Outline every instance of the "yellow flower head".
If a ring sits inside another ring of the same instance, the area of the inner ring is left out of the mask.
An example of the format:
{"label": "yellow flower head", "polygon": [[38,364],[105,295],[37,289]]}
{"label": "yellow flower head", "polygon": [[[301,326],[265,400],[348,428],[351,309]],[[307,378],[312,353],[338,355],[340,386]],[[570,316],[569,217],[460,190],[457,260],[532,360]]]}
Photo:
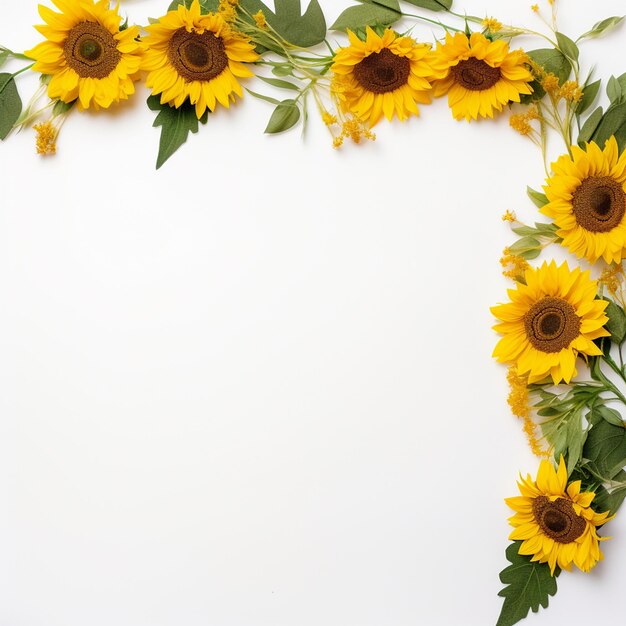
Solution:
{"label": "yellow flower head", "polygon": [[514,528],[509,539],[522,541],[519,554],[532,556],[532,561],[548,563],[552,574],[557,566],[568,571],[575,565],[584,572],[589,572],[603,557],[598,544],[605,539],[598,536],[597,529],[608,521],[609,512],[598,514],[590,506],[595,497],[594,492],[581,492],[581,480],[569,483],[565,463],[562,456],[557,471],[549,460],[542,461],[535,481],[528,475],[525,480],[522,476],[518,484],[521,496],[506,499],[506,503],[516,512],[508,521]]}
{"label": "yellow flower head", "polygon": [[146,29],[149,34],[145,41],[147,49],[142,68],[148,71],[146,83],[154,95],[161,94],[161,104],[167,103],[178,108],[187,100],[195,106],[197,117],[201,118],[207,109],[213,111],[218,103],[227,108],[235,99],[235,95],[242,96],[243,92],[238,79],[253,76],[252,72],[244,65],[258,60],[258,56],[248,38],[236,31],[218,14],[202,14],[199,0],[194,0],[189,8],[182,5],[168,13]]}
{"label": "yellow flower head", "polygon": [[109,10],[109,0],[52,0],[62,13],[56,13],[44,5],[39,5],[39,12],[46,24],[35,27],[47,39],[25,54],[35,60],[34,70],[51,76],[47,92],[51,99],[59,99],[67,103],[77,100],[81,108],[105,108],[128,98],[135,90],[133,81],[138,79],[143,47],[138,41],[139,27],[133,27],[120,31],[121,16],[114,10]]}
{"label": "yellow flower head", "polygon": [[523,51],[510,51],[508,44],[503,39],[492,42],[480,33],[474,33],[468,38],[464,33],[448,34],[444,43],[439,43],[435,52],[437,68],[443,72],[441,79],[434,83],[434,96],[441,96],[447,93],[449,105],[455,118],[469,120],[481,118],[493,118],[495,112],[501,112],[509,102],[520,102],[521,96],[532,94],[531,84],[533,77],[527,66],[527,57]]}
{"label": "yellow flower head", "polygon": [[418,103],[430,103],[430,97],[433,57],[429,46],[417,43],[413,38],[398,36],[392,29],[386,29],[381,37],[368,26],[366,41],[361,41],[353,32],[348,32],[350,46],[337,50],[332,68],[333,73],[332,90],[342,110],[373,126],[384,116],[390,121],[395,115],[402,122],[412,115],[419,115]]}
{"label": "yellow flower head", "polygon": [[576,146],[572,147],[572,156],[562,155],[552,166],[553,174],[544,188],[549,201],[540,211],[551,218],[558,228],[557,235],[562,238],[562,245],[568,248],[572,253],[594,264],[601,257],[608,263],[613,262],[618,263],[626,257],[626,153],[619,155],[617,141],[612,136],[606,143],[604,150],[594,143],[587,144],[586,151]]}
{"label": "yellow flower head", "polygon": [[515,364],[520,375],[528,375],[531,384],[551,377],[555,385],[563,380],[568,384],[576,374],[576,359],[579,354],[593,356],[601,355],[601,351],[592,341],[610,334],[604,327],[608,320],[604,312],[608,305],[607,301],[596,299],[598,283],[590,279],[588,271],[583,272],[578,268],[570,270],[566,262],[559,266],[553,261],[536,269],[530,268],[526,270],[524,278],[526,284],[518,283],[516,288],[508,291],[511,302],[491,308],[492,314],[501,321],[494,328],[502,336],[495,349],[493,355],[499,362]]}
{"label": "yellow flower head", "polygon": [[503,28],[503,24],[495,18],[491,17],[487,17],[482,20],[482,26],[490,32],[495,33],[499,31]]}
{"label": "yellow flower head", "polygon": [[47,121],[34,125],[33,129],[37,132],[36,145],[37,154],[44,155],[55,155],[57,149],[56,142],[58,134],[58,130],[51,121]]}

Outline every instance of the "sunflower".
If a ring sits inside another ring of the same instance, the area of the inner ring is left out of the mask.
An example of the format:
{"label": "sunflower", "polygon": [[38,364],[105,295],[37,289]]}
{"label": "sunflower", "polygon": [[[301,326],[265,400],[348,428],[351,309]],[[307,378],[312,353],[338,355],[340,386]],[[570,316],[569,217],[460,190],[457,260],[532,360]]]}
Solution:
{"label": "sunflower", "polygon": [[117,11],[109,9],[109,0],[52,0],[62,13],[57,13],[44,6],[39,5],[39,13],[47,24],[35,27],[47,39],[25,54],[35,60],[34,70],[51,77],[48,87],[48,97],[68,103],[78,100],[80,108],[107,108],[121,100],[126,100],[135,90],[133,82],[139,75],[143,46],[137,40],[140,27],[131,27],[120,31],[121,18]]}
{"label": "sunflower", "polygon": [[511,302],[491,308],[492,312],[501,322],[493,328],[503,335],[492,354],[500,362],[515,364],[520,375],[528,375],[529,383],[540,382],[550,375],[555,385],[563,380],[568,384],[576,374],[576,359],[578,354],[595,356],[603,353],[592,341],[610,334],[604,327],[608,319],[604,312],[608,305],[608,301],[595,299],[597,292],[597,282],[590,279],[588,271],[583,272],[578,268],[570,270],[565,262],[559,268],[553,260],[550,264],[545,263],[539,268],[528,268],[525,273],[525,284],[518,283],[517,288],[508,291]]}
{"label": "sunflower", "polygon": [[362,41],[353,32],[348,31],[350,46],[337,50],[332,68],[333,75],[332,88],[342,110],[373,126],[379,122],[383,115],[390,121],[395,114],[402,122],[411,115],[419,115],[418,103],[431,103],[430,93],[432,86],[430,80],[434,71],[432,66],[433,56],[429,45],[418,43],[410,37],[397,35],[392,29],[386,29],[381,37],[371,28],[367,27],[366,40]]}
{"label": "sunflower", "polygon": [[516,512],[509,520],[514,529],[509,538],[513,540],[523,540],[518,554],[532,556],[532,561],[548,563],[552,574],[557,566],[569,572],[573,563],[582,571],[589,572],[603,557],[599,547],[599,542],[607,539],[598,536],[596,528],[609,521],[609,512],[598,514],[590,506],[595,497],[593,492],[581,492],[581,480],[569,483],[564,460],[562,456],[557,471],[549,460],[542,461],[535,481],[528,475],[518,483],[521,496],[506,499],[506,503]]}
{"label": "sunflower", "polygon": [[509,102],[520,102],[521,95],[530,95],[533,91],[529,83],[533,81],[533,76],[527,66],[527,57],[523,51],[510,51],[508,44],[501,39],[492,42],[480,33],[474,33],[468,38],[464,33],[448,34],[444,43],[439,43],[435,53],[438,69],[443,70],[443,77],[434,83],[434,95],[438,97],[447,93],[449,105],[455,118],[468,120],[481,118],[493,118],[496,111],[500,113]]}
{"label": "sunflower", "polygon": [[236,31],[218,14],[202,14],[199,0],[194,0],[188,9],[182,4],[175,10],[170,11],[157,22],[147,27],[148,35],[145,42],[148,47],[142,68],[149,72],[146,83],[154,95],[161,94],[161,104],[167,103],[178,108],[188,99],[195,106],[197,117],[201,118],[207,109],[213,111],[218,103],[228,108],[237,95],[241,97],[243,93],[238,79],[254,75],[243,63],[254,62],[259,58],[248,38]]}
{"label": "sunflower", "polygon": [[549,201],[541,210],[546,215],[553,219],[564,246],[577,256],[585,258],[593,264],[601,257],[608,263],[620,263],[626,256],[626,152],[620,156],[616,139],[612,136],[606,143],[604,150],[594,143],[587,144],[586,151],[574,145],[571,156],[563,155],[552,165],[553,174],[544,188]]}

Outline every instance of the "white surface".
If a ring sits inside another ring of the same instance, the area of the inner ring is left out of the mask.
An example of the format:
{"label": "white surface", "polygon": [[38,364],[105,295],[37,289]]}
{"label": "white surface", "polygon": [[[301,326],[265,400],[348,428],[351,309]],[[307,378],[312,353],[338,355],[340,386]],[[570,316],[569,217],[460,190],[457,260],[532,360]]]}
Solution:
{"label": "white surface", "polygon": [[[334,152],[318,118],[303,142],[297,132],[273,138],[262,135],[270,107],[249,97],[229,113],[221,111],[157,174],[153,168],[159,139],[141,92],[132,105],[111,115],[72,115],[63,130],[57,159],[37,158],[29,131],[0,146],[0,626],[483,626],[495,623],[500,608],[498,572],[502,569],[509,530],[503,497],[515,494],[517,471],[537,471],[518,422],[507,410],[505,371],[489,359],[495,341],[488,306],[506,297],[497,259],[511,237],[499,217],[507,207],[530,219],[536,216],[523,189],[543,183],[539,151],[508,128],[507,115],[495,123],[455,123],[442,99],[407,124],[379,125],[377,143]],[[615,538],[604,546],[607,559],[590,575],[563,575],[550,610],[528,621],[538,625],[581,625],[613,618],[623,595],[626,524],[621,516],[609,529]],[[1,2],[0,42],[18,50],[38,41],[36,1]],[[562,30],[577,35],[598,19],[624,11],[620,0],[563,3]],[[604,77],[624,70],[624,31],[583,47],[584,60]],[[537,26],[528,1],[458,0],[458,9]],[[166,0],[124,2],[136,21],[161,13]],[[322,3],[331,22],[348,1],[326,0]],[[414,33],[429,39],[429,29],[420,27]]]}

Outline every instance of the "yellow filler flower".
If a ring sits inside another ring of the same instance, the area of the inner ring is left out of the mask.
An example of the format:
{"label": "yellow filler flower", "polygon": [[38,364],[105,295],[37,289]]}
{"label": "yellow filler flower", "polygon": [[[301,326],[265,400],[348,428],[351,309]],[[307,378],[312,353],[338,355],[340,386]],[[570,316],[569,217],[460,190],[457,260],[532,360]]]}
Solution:
{"label": "yellow filler flower", "polygon": [[539,382],[550,376],[556,385],[564,380],[568,384],[576,374],[576,359],[579,354],[593,356],[601,355],[601,351],[592,341],[610,334],[604,327],[608,320],[604,312],[608,305],[608,301],[596,299],[597,282],[590,279],[588,271],[583,272],[578,268],[570,270],[566,262],[559,266],[553,261],[549,264],[545,263],[539,268],[528,268],[524,276],[526,284],[518,283],[516,288],[508,291],[511,302],[493,307],[490,311],[501,321],[493,328],[503,335],[492,354],[499,362],[515,364],[520,375],[528,374],[530,384]]}
{"label": "yellow filler flower", "polygon": [[572,156],[562,155],[552,166],[553,174],[544,188],[549,201],[540,211],[551,218],[558,228],[557,235],[563,239],[562,244],[574,254],[594,263],[601,257],[608,263],[620,263],[626,256],[626,153],[619,155],[617,141],[612,136],[606,143],[604,150],[594,143],[587,144],[585,151],[577,146],[572,146]]}
{"label": "yellow filler flower", "polygon": [[109,9],[109,0],[52,0],[62,13],[57,13],[40,4],[39,12],[46,24],[35,27],[47,39],[25,54],[35,60],[34,70],[51,76],[47,92],[51,99],[59,99],[67,103],[77,100],[81,108],[107,108],[133,94],[135,90],[133,81],[138,79],[143,49],[142,44],[138,42],[139,28],[135,26],[120,31],[121,18],[116,10]]}
{"label": "yellow filler flower", "polygon": [[451,34],[447,33],[445,43],[438,44],[435,54],[437,62],[437,68],[443,70],[443,77],[434,83],[434,95],[438,97],[447,93],[449,105],[455,118],[468,120],[481,118],[493,118],[495,112],[501,112],[509,102],[520,102],[521,95],[530,95],[533,91],[529,84],[533,81],[533,76],[527,66],[527,58],[523,50],[510,51],[508,44],[502,39],[492,42],[480,33],[473,33],[469,38],[463,33]]}
{"label": "yellow filler flower", "polygon": [[391,121],[395,114],[399,120],[404,121],[411,115],[419,115],[418,103],[430,103],[431,79],[433,72],[432,62],[433,56],[429,45],[418,43],[410,37],[397,35],[393,30],[387,28],[381,36],[368,26],[365,41],[360,40],[353,32],[348,31],[350,46],[337,50],[332,68],[333,75],[332,90],[343,111],[352,114],[372,127],[384,116]]}
{"label": "yellow filler flower", "polygon": [[183,5],[169,12],[155,23],[146,28],[149,34],[145,41],[148,47],[142,68],[149,71],[146,82],[154,95],[161,94],[161,104],[167,103],[178,108],[187,100],[195,106],[197,117],[201,118],[208,108],[212,112],[218,103],[227,108],[235,99],[235,95],[242,97],[243,93],[238,79],[253,76],[252,72],[244,65],[255,61],[259,58],[248,38],[237,31],[218,14],[202,14],[199,0],[194,0],[189,8]]}
{"label": "yellow filler flower", "polygon": [[584,572],[588,572],[604,557],[599,548],[599,542],[608,539],[598,536],[597,528],[609,520],[609,512],[597,513],[590,506],[595,497],[594,492],[581,492],[581,480],[569,483],[565,463],[562,456],[557,471],[549,460],[542,461],[535,481],[528,475],[517,483],[522,496],[507,498],[506,502],[516,513],[508,520],[514,528],[509,538],[523,541],[518,554],[532,556],[532,561],[548,563],[552,574],[557,566],[568,571],[575,565]]}

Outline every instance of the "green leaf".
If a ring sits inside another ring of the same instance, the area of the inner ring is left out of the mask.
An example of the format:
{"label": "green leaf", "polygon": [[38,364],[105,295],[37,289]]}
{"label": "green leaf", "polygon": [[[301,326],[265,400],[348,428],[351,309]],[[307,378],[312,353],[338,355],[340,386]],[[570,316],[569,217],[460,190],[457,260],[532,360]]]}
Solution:
{"label": "green leaf", "polygon": [[297,124],[300,118],[300,110],[294,100],[285,100],[278,105],[274,111],[265,130],[265,133],[274,134],[288,130]]}
{"label": "green leaf", "polygon": [[415,6],[425,9],[433,11],[447,11],[451,9],[454,0],[406,0],[406,2]]}
{"label": "green leaf", "polygon": [[537,258],[541,251],[541,244],[539,240],[530,236],[525,236],[518,240],[512,245],[509,248],[512,254],[521,256],[527,260],[531,260]]}
{"label": "green leaf", "polygon": [[609,319],[608,323],[605,326],[607,330],[611,333],[611,338],[615,343],[619,344],[623,343],[626,338],[626,314],[621,306],[611,301],[610,300],[605,312]]}
{"label": "green leaf", "polygon": [[0,49],[0,67],[2,67],[6,62],[10,56],[10,55],[9,51],[4,49]]}
{"label": "green leaf", "polygon": [[622,91],[622,86],[619,80],[615,76],[611,76],[607,84],[607,95],[611,103],[615,103],[622,99],[623,94]]}
{"label": "green leaf", "polygon": [[616,410],[611,408],[604,405],[600,405],[594,408],[595,413],[611,425],[616,426],[623,427],[624,423],[622,418],[620,414]]}
{"label": "green leaf", "polygon": [[378,25],[389,26],[399,20],[403,16],[400,12],[372,4],[363,4],[345,9],[330,28],[331,30],[344,31],[350,30],[355,31],[370,26]]}
{"label": "green leaf", "polygon": [[257,78],[258,78],[269,84],[278,88],[291,90],[300,91],[300,88],[295,84],[285,80],[276,79],[267,77],[259,76],[257,74]]}
{"label": "green leaf", "polygon": [[274,98],[267,96],[263,95],[246,88],[246,91],[251,95],[256,98],[270,103],[275,105],[279,105],[280,101]]}
{"label": "green leaf", "polygon": [[591,140],[603,117],[604,112],[602,107],[599,107],[592,113],[581,128],[578,138],[578,144],[582,147]]}
{"label": "green leaf", "polygon": [[[189,133],[198,133],[199,123],[194,106],[186,102],[179,108],[171,107],[167,104],[161,105],[159,96],[149,96],[148,105],[151,110],[159,112],[154,122],[153,127],[161,127],[161,135],[156,168],[159,169],[187,140]],[[201,121],[205,123],[208,115],[206,112]]]}
{"label": "green leaf", "polygon": [[616,139],[621,153],[626,144],[626,103],[620,102],[611,105],[604,115],[594,132],[591,139],[603,148],[607,140],[614,135]]}
{"label": "green leaf", "polygon": [[586,85],[583,87],[583,96],[576,108],[576,114],[580,115],[590,108],[595,101],[599,92],[601,85],[601,79]]}
{"label": "green leaf", "polygon": [[19,118],[22,111],[22,104],[13,75],[6,73],[0,73],[0,140],[4,140],[10,133]]}
{"label": "green leaf", "polygon": [[548,199],[546,195],[531,188],[532,187],[527,187],[527,193],[529,197],[535,205],[539,208],[541,208],[547,204],[548,204]]}
{"label": "green leaf", "polygon": [[575,62],[579,59],[580,52],[575,42],[568,37],[562,33],[556,31],[556,37],[559,48],[570,60]]}
{"label": "green leaf", "polygon": [[553,577],[550,573],[550,569],[547,563],[532,562],[530,556],[519,555],[521,542],[517,541],[511,544],[506,551],[506,558],[511,564],[500,573],[500,581],[507,586],[500,591],[498,595],[505,598],[503,606],[496,626],[512,626],[527,616],[530,610],[537,613],[540,606],[547,609],[549,602],[549,597],[555,595],[557,591],[556,577],[560,574],[560,569],[556,569]]}
{"label": "green leaf", "polygon": [[601,21],[595,24],[592,29],[580,36],[578,40],[581,40],[585,38],[592,38],[601,36],[611,30],[615,28],[622,23],[626,16],[612,16]]}
{"label": "green leaf", "polygon": [[583,451],[583,456],[594,464],[596,473],[606,481],[612,480],[623,469],[626,462],[626,427],[611,424],[605,419],[594,424],[590,430]]}
{"label": "green leaf", "polygon": [[324,41],[327,33],[326,21],[318,0],[311,0],[306,11],[302,15],[301,0],[274,0],[275,11],[271,11],[261,0],[241,0],[240,4],[249,14],[254,14],[261,10],[264,14],[268,23],[279,35],[292,44],[306,48],[314,46]]}

